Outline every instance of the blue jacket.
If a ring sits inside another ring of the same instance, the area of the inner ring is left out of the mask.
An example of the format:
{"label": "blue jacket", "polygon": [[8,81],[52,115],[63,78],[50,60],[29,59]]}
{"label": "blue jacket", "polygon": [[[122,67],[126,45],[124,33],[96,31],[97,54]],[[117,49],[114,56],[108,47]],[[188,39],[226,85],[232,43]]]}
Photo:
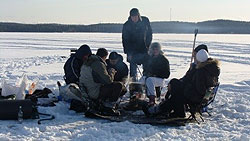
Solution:
{"label": "blue jacket", "polygon": [[83,48],[79,48],[74,55],[69,58],[66,62],[64,66],[64,71],[65,75],[64,77],[66,84],[74,83],[79,84],[79,80],[81,67],[83,63],[83,57],[85,54],[84,50]]}

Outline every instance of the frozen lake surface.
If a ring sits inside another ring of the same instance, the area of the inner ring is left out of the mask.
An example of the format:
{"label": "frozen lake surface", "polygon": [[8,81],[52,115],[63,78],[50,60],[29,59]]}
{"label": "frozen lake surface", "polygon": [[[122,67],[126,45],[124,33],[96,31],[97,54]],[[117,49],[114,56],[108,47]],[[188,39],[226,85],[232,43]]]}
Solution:
{"label": "frozen lake surface", "polygon": [[[113,123],[101,120],[88,119],[81,115],[68,110],[69,105],[63,102],[59,102],[57,106],[48,108],[41,107],[39,110],[56,115],[56,120],[45,122],[41,125],[37,125],[36,120],[27,120],[22,124],[16,124],[16,121],[0,121],[0,140],[32,140],[36,139],[47,140],[162,140],[169,139],[192,140],[250,140],[250,105],[249,107],[250,98],[250,35],[204,35],[198,35],[196,44],[207,44],[209,48],[209,52],[211,56],[220,60],[221,64],[220,87],[215,101],[212,105],[214,109],[211,117],[204,116],[205,122],[200,124],[192,123],[182,127],[174,127],[143,125],[138,125],[127,122]],[[23,73],[27,74],[29,79],[40,78],[39,88],[47,87],[53,90],[54,94],[58,94],[57,81],[63,82],[63,65],[67,59],[61,56],[69,57],[70,49],[79,47],[83,44],[88,44],[94,52],[101,47],[107,48],[110,51],[116,51],[124,55],[121,40],[121,34],[95,33],[0,33],[0,79],[9,79],[13,84]],[[183,77],[189,66],[193,40],[193,35],[189,34],[154,34],[153,40],[162,43],[164,52],[169,60],[171,69],[171,75],[169,79]]]}

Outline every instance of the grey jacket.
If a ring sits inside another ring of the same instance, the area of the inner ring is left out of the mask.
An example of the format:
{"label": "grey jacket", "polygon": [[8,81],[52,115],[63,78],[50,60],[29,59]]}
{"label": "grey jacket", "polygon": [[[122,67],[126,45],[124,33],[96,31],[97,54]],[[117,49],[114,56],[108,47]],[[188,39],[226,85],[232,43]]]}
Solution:
{"label": "grey jacket", "polygon": [[95,55],[91,55],[86,62],[84,62],[81,68],[80,76],[79,81],[80,82],[79,85],[81,90],[83,94],[85,94],[87,93],[86,97],[93,99],[98,99],[100,91],[101,86],[105,84],[111,84],[113,81],[114,76],[113,75],[109,75],[106,68],[106,64],[100,57]]}

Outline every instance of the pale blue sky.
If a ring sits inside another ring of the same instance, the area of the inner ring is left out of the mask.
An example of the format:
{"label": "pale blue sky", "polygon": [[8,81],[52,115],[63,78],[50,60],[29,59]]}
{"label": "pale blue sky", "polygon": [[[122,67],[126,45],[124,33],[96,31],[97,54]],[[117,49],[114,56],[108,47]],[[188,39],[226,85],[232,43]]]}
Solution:
{"label": "pale blue sky", "polygon": [[207,20],[222,19],[228,19],[250,21],[250,0],[0,0],[0,22],[12,22],[35,23],[55,23],[78,24],[87,24],[104,22],[123,23],[127,19],[129,10],[134,7],[139,8],[141,15],[145,15],[149,17],[151,21],[169,21],[170,17],[170,8],[172,8],[172,20],[177,21],[194,21],[194,22]]}

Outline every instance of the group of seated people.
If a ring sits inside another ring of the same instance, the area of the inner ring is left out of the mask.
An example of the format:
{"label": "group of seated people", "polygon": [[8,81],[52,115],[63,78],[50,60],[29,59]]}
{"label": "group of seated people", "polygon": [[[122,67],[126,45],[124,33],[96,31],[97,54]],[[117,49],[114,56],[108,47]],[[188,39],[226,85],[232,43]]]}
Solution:
{"label": "group of seated people", "polygon": [[127,92],[126,88],[125,88],[124,84],[128,75],[128,69],[127,65],[123,61],[123,57],[116,52],[111,52],[109,55],[109,59],[107,59],[108,55],[108,51],[104,48],[99,48],[96,53],[96,55],[92,54],[91,48],[87,45],[82,45],[76,52],[76,53],[69,58],[66,62],[64,66],[65,75],[64,77],[66,84],[74,83],[78,85],[83,96],[84,97],[100,103],[106,108],[105,110],[109,112],[114,112],[115,115],[114,105],[115,107],[117,100]]}
{"label": "group of seated people", "polygon": [[[191,64],[189,69],[183,78],[179,79],[173,78],[168,85],[168,92],[166,93],[165,100],[156,105],[156,87],[164,87],[164,80],[170,77],[170,69],[169,62],[162,50],[161,43],[155,42],[150,45],[148,53],[143,64],[143,75],[139,81],[141,83],[145,85],[146,90],[146,94],[149,100],[143,110],[146,115],[150,115],[167,114],[174,117],[185,117],[185,104],[194,103],[200,103],[205,95],[208,88],[215,86],[218,81],[218,77],[220,73],[219,65],[219,61],[209,57],[207,45],[200,45],[193,50],[194,63]],[[82,45],[76,52],[75,54],[68,59],[64,66],[65,75],[64,77],[66,84],[74,83],[79,85],[80,90],[84,97],[102,104],[100,105],[112,115],[119,115],[119,111],[115,109],[119,100],[127,91],[125,85],[128,75],[128,67],[123,61],[123,57],[116,52],[112,52],[109,54],[107,50],[103,48],[98,49],[95,56],[88,45]]]}

